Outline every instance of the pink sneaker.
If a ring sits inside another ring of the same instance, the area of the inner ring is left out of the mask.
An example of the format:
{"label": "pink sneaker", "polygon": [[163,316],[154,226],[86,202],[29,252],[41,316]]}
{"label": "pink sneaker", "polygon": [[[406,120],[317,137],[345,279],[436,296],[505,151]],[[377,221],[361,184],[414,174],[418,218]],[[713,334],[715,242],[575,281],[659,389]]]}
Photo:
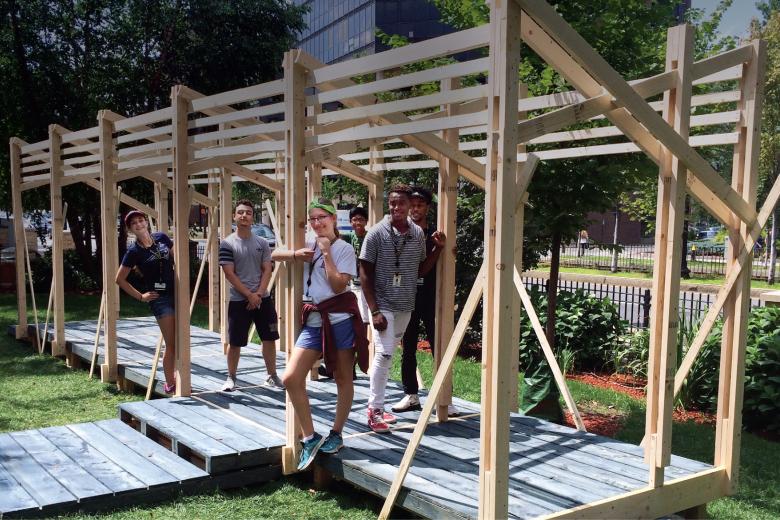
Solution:
{"label": "pink sneaker", "polygon": [[382,417],[384,421],[388,424],[394,424],[398,421],[397,420],[396,416],[388,412],[383,412]]}
{"label": "pink sneaker", "polygon": [[387,423],[383,417],[383,411],[380,409],[374,409],[368,408],[368,425],[370,429],[374,432],[379,433],[389,433],[390,429]]}

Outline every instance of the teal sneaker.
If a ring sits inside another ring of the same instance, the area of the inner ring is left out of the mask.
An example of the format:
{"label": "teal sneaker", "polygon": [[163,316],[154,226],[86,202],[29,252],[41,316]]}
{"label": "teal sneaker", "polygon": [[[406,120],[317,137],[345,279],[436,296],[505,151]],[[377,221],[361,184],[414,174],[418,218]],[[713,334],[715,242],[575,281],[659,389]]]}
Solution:
{"label": "teal sneaker", "polygon": [[313,438],[308,441],[303,442],[303,447],[301,451],[299,463],[297,468],[299,472],[307,469],[315,459],[317,453],[325,440],[321,435],[315,432]]}
{"label": "teal sneaker", "polygon": [[330,454],[334,454],[338,452],[344,445],[342,434],[338,432],[331,431],[325,440],[320,450],[323,453]]}

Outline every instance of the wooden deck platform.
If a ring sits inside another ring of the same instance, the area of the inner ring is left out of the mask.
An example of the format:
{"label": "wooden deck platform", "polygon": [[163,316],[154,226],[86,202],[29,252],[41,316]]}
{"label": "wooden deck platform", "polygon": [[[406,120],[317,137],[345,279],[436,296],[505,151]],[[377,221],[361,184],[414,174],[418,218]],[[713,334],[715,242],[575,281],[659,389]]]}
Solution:
{"label": "wooden deck platform", "polygon": [[[263,472],[266,479],[278,477],[281,450],[285,433],[285,392],[262,386],[267,375],[257,346],[244,349],[238,377],[239,390],[231,393],[216,392],[225,378],[226,367],[218,335],[193,326],[192,378],[194,394],[190,397],[120,404],[120,419],[135,430],[140,438],[151,439],[213,477],[234,475],[248,471]],[[511,421],[509,514],[514,518],[533,518],[646,487],[647,472],[640,447],[513,413]],[[475,518],[478,512],[479,404],[454,399],[462,415],[447,422],[430,424],[400,495],[398,505],[426,518]],[[366,424],[367,378],[361,375],[356,382],[354,403],[344,431],[345,449],[335,455],[320,455],[316,462],[337,477],[371,493],[384,496],[392,482],[417,419],[417,412],[401,414],[390,436],[371,433]],[[120,320],[119,371],[138,384],[146,386],[157,330],[151,319]],[[308,382],[316,430],[326,434],[335,414],[335,384],[329,380]],[[67,350],[88,361],[91,354],[95,322],[67,323]],[[665,476],[670,480],[712,468],[705,464],[674,456]],[[389,382],[386,402],[393,403],[403,396],[400,384]],[[283,358],[279,356],[279,367],[283,371]]]}

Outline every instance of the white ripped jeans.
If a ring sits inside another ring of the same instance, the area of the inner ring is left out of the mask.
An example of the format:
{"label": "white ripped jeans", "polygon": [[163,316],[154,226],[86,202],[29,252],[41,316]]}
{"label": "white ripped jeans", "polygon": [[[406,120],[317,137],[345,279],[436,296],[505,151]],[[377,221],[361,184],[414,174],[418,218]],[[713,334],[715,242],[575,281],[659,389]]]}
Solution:
{"label": "white ripped jeans", "polygon": [[383,409],[386,389],[392,357],[395,349],[399,344],[405,332],[411,317],[411,312],[401,312],[381,311],[387,321],[387,328],[383,331],[379,331],[372,327],[375,354],[369,371],[370,379],[370,390],[368,402],[368,407]]}

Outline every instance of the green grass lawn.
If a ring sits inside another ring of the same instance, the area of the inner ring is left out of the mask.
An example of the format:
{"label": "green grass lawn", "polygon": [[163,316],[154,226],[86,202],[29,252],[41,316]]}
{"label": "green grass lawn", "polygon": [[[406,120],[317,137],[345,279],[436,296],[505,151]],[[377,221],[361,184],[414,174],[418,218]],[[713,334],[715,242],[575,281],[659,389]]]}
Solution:
{"label": "green grass lawn", "polygon": [[[16,321],[15,298],[10,295],[0,295],[0,431],[18,430],[117,417],[117,403],[141,399],[140,395],[120,393],[112,386],[88,379],[87,372],[67,369],[61,360],[35,355],[29,345],[17,342],[6,334],[7,327]],[[185,496],[156,505],[128,508],[100,515],[99,518],[278,518],[375,518],[381,506],[380,500],[341,484],[326,492],[312,490],[306,475],[259,486],[189,497]],[[780,516],[780,446],[745,432],[742,439],[741,483],[738,494],[709,504],[708,512],[714,519],[774,519]],[[624,426],[617,438],[637,444],[644,434],[644,403],[616,392],[570,381],[569,385],[578,403],[596,403],[620,414],[624,419]],[[673,450],[675,454],[711,463],[714,432],[711,427],[688,423],[674,425]],[[458,360],[455,367],[454,395],[473,401],[480,401],[480,362]],[[100,301],[94,296],[68,295],[66,320],[95,319]],[[147,315],[147,307],[131,300],[122,300],[122,316]],[[427,384],[431,383],[431,355],[420,352],[418,358],[421,372]],[[205,324],[205,308],[197,308],[193,322]],[[397,355],[391,375],[397,380],[400,376],[400,363]],[[40,294],[37,301],[47,301]]]}

